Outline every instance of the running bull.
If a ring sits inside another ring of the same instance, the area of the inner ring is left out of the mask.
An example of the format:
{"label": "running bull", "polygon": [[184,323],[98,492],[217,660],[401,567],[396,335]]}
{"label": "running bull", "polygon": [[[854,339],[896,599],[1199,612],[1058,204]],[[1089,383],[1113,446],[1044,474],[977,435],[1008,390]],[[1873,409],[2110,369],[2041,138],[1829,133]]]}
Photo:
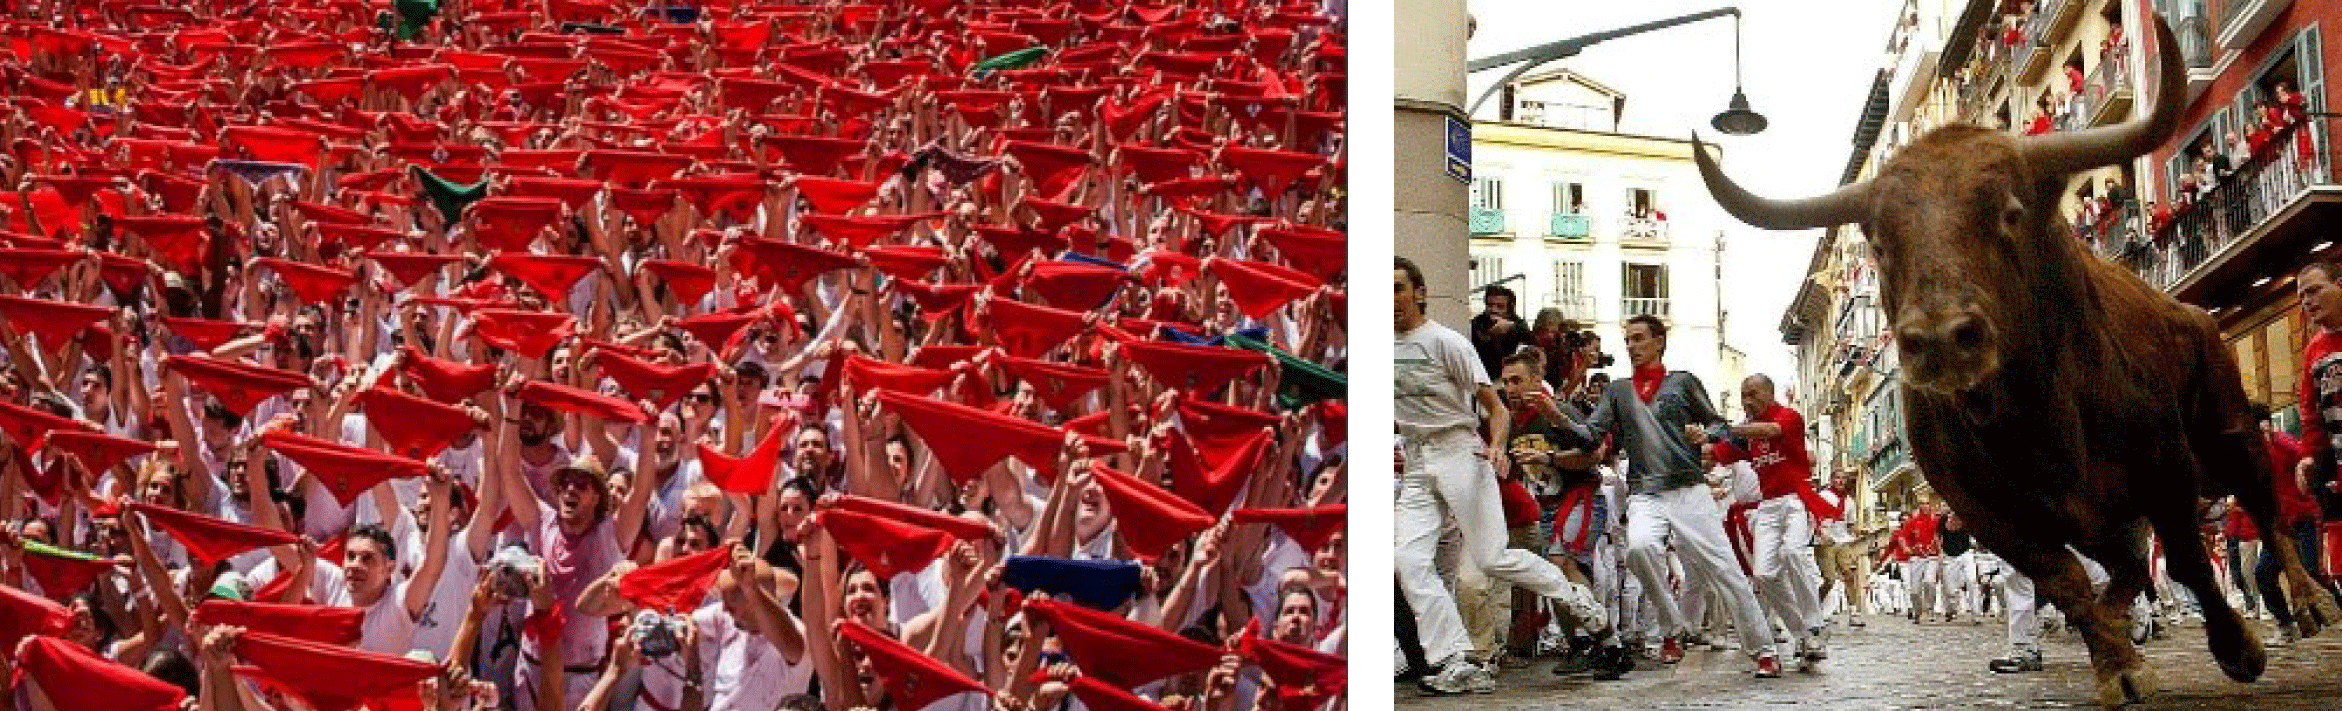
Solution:
{"label": "running bull", "polygon": [[[2208,314],[2163,294],[2127,270],[2091,254],[2054,212],[2068,177],[2079,171],[2131,161],[2173,136],[2184,100],[2179,50],[2169,27],[2157,19],[2156,92],[2147,116],[2119,125],[2025,138],[1986,128],[1954,125],[1929,132],[1889,159],[1874,177],[1813,199],[1779,200],[1756,197],[1725,177],[1702,145],[1694,146],[1701,174],[1715,199],[1735,216],[1759,228],[1785,230],[1861,224],[1881,271],[1881,295],[1901,356],[1908,442],[1926,479],[1985,545],[2039,584],[2044,596],[2080,625],[2094,666],[2100,702],[2111,705],[2139,700],[2153,688],[2152,676],[2127,634],[2131,601],[2149,584],[2143,535],[2149,527],[2163,542],[2171,575],[2203,601],[2209,648],[2225,674],[2238,681],[2256,680],[2266,667],[2264,651],[2217,585],[2197,524],[2198,499],[2234,494],[2261,530],[2278,530],[2270,466],[2233,358]],[[2276,546],[2305,634],[2342,618],[2309,576],[2292,546]],[[2111,582],[2097,595],[2068,545],[2105,566]]]}

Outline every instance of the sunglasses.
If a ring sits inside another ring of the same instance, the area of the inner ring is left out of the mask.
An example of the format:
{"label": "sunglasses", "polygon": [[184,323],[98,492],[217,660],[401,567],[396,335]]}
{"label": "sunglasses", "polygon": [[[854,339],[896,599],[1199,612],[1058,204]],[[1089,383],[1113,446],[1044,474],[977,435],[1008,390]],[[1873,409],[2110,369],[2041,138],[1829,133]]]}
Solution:
{"label": "sunglasses", "polygon": [[703,404],[707,404],[715,402],[716,398],[714,394],[701,392],[703,393],[695,393],[690,396],[692,401]]}

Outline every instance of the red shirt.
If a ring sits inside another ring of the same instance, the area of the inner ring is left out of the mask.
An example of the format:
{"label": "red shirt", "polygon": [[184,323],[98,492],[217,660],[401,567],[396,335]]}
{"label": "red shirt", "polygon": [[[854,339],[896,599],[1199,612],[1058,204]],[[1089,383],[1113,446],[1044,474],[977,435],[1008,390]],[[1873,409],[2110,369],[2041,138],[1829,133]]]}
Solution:
{"label": "red shirt", "polygon": [[1912,554],[1919,556],[1932,556],[1939,555],[1941,551],[1940,532],[1940,517],[1930,512],[1923,512],[1912,515],[1905,520],[1899,533],[1905,536]]}
{"label": "red shirt", "polygon": [[1810,486],[1812,471],[1811,458],[1805,443],[1804,424],[1801,415],[1792,408],[1776,403],[1771,409],[1756,416],[1751,422],[1769,422],[1781,428],[1782,433],[1774,438],[1750,438],[1748,452],[1751,463],[1758,473],[1761,496],[1766,499],[1796,493],[1799,489]]}
{"label": "red shirt", "polygon": [[[2298,380],[2298,406],[2301,410],[2303,431],[2300,443],[2307,456],[2332,456],[2334,434],[2342,431],[2342,422],[2328,421],[2329,414],[2342,407],[2342,334],[2320,330],[2307,340],[2301,360],[2304,374]],[[2288,471],[2280,478],[2290,480],[2292,474]]]}
{"label": "red shirt", "polygon": [[2273,488],[2278,499],[2280,520],[2287,524],[2318,517],[2321,512],[2315,497],[2300,487],[2294,475],[2297,463],[2303,459],[2303,448],[2298,440],[2281,432],[2275,432],[2268,435],[2268,455],[2274,471]]}

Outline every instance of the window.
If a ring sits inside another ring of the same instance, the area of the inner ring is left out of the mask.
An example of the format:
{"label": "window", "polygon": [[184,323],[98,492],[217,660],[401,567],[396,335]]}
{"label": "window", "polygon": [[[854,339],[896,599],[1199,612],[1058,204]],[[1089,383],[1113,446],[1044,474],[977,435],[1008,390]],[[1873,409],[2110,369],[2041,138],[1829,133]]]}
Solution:
{"label": "window", "polygon": [[1665,265],[1627,263],[1623,265],[1622,313],[1621,319],[1637,315],[1648,314],[1665,318],[1669,316],[1667,277]]}
{"label": "window", "polygon": [[1479,254],[1472,256],[1470,280],[1474,290],[1509,276],[1505,268],[1504,256],[1492,254]]}
{"label": "window", "polygon": [[1655,218],[1658,212],[1656,205],[1655,191],[1641,188],[1630,188],[1628,193],[1629,216],[1636,218]]}
{"label": "window", "polygon": [[1554,283],[1548,305],[1562,310],[1565,317],[1583,322],[1594,321],[1591,299],[1586,288],[1584,263],[1576,260],[1556,259],[1553,263]]}
{"label": "window", "polygon": [[1471,207],[1476,210],[1503,210],[1502,192],[1503,184],[1501,179],[1493,178],[1477,178],[1473,183],[1470,193]]}
{"label": "window", "polygon": [[1555,182],[1552,186],[1552,210],[1553,214],[1578,215],[1585,214],[1584,189],[1582,184],[1573,182]]}

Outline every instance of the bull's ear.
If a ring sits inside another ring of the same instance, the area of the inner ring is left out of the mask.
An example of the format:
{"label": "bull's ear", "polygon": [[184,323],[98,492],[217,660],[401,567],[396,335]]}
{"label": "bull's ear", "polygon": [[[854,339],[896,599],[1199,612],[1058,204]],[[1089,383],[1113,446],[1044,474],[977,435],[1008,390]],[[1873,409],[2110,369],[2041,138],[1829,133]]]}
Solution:
{"label": "bull's ear", "polygon": [[1717,202],[1729,213],[1753,226],[1776,230],[1794,230],[1834,226],[1866,220],[1869,212],[1869,181],[1850,184],[1824,196],[1795,200],[1778,200],[1759,197],[1745,190],[1723,173],[1695,133],[1693,137],[1694,157],[1704,182]]}
{"label": "bull's ear", "polygon": [[2151,109],[2140,118],[2117,125],[2020,139],[2017,148],[2036,176],[2062,176],[2079,171],[2120,163],[2150,152],[2173,134],[2178,125],[2185,100],[2180,54],[2174,33],[2159,15],[2155,23],[2156,91]]}

